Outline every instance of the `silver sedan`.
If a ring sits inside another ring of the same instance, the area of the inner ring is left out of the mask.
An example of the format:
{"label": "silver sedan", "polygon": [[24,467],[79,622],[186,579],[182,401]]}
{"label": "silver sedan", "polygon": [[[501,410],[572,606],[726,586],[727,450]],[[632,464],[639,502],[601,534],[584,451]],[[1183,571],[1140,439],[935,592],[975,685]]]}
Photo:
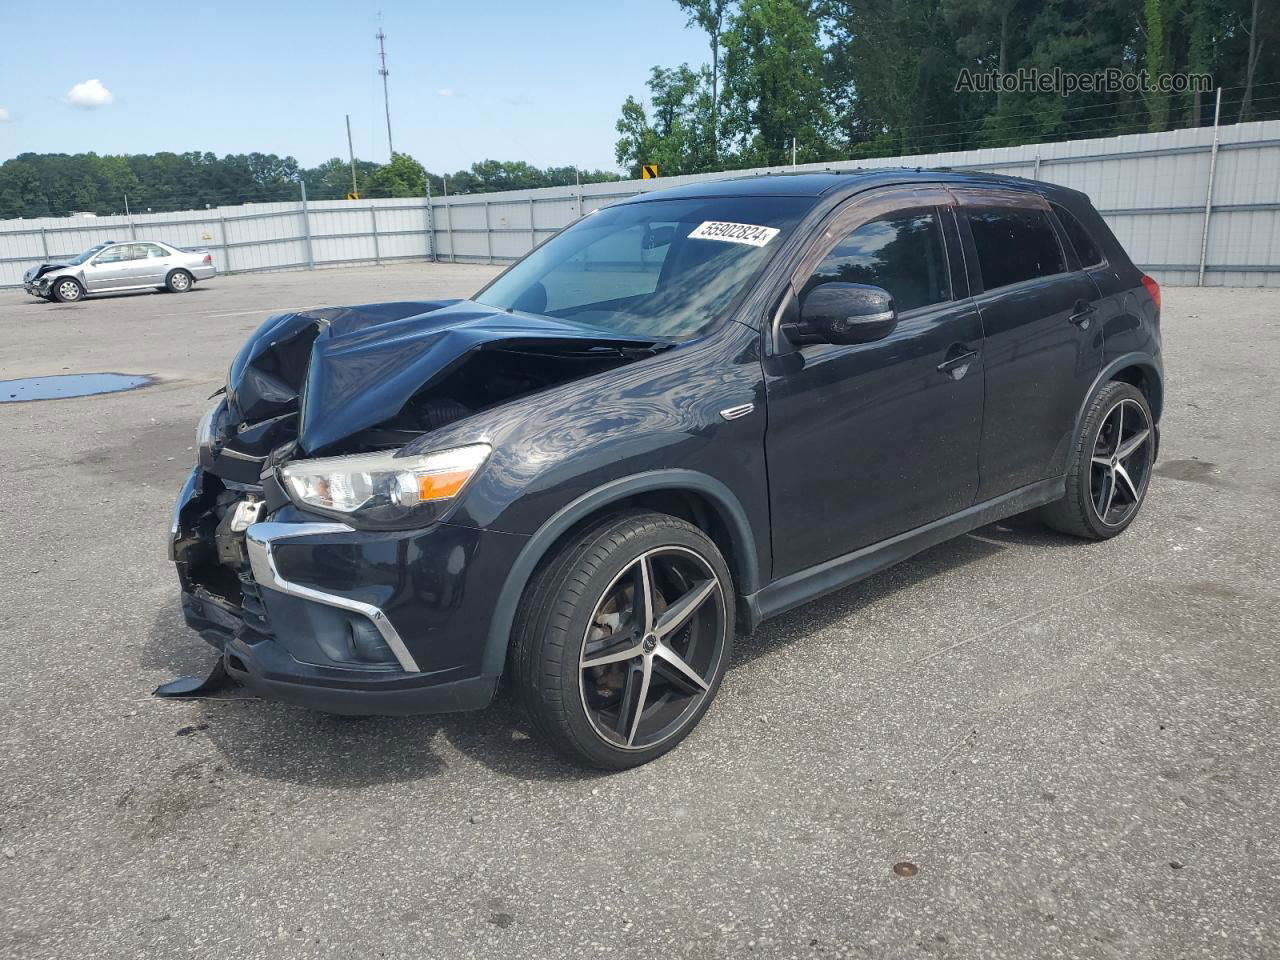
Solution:
{"label": "silver sedan", "polygon": [[156,289],[179,293],[189,291],[196,281],[209,279],[216,275],[211,254],[206,251],[190,251],[157,241],[109,242],[95,246],[66,261],[43,263],[30,269],[24,275],[24,289],[33,296],[61,302],[73,302],[96,293]]}

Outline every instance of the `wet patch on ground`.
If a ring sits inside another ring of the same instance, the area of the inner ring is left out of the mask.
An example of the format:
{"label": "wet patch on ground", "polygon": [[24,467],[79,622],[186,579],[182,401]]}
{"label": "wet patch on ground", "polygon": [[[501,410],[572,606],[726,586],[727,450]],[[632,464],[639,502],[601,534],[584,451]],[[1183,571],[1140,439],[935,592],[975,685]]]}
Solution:
{"label": "wet patch on ground", "polygon": [[103,373],[66,374],[5,380],[0,380],[0,403],[6,403],[73,398],[121,392],[136,389],[153,383],[155,378],[145,375],[133,375],[110,372]]}
{"label": "wet patch on ground", "polygon": [[1159,463],[1153,471],[1156,475],[1170,479],[1206,484],[1212,486],[1228,486],[1227,482],[1220,467],[1214,463],[1193,458],[1191,459],[1170,460]]}

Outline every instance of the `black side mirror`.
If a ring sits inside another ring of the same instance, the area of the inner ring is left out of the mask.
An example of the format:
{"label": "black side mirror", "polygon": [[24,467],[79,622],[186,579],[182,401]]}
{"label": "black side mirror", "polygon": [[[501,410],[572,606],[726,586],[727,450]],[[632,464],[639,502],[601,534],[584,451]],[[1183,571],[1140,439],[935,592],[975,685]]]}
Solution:
{"label": "black side mirror", "polygon": [[647,250],[654,249],[669,245],[675,239],[675,227],[670,225],[651,228],[646,224],[642,242],[642,248]]}
{"label": "black side mirror", "polygon": [[848,344],[872,342],[886,337],[896,326],[898,318],[891,294],[882,288],[870,285],[840,282],[827,282],[814,287],[805,296],[800,306],[798,322],[783,325],[782,331],[788,339],[797,344],[821,343]]}

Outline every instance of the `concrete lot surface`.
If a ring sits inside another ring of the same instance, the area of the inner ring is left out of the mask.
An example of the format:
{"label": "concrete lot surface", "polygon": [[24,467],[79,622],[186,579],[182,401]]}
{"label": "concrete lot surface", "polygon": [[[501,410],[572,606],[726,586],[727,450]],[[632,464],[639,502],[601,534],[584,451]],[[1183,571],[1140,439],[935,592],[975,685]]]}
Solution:
{"label": "concrete lot surface", "polygon": [[471,294],[491,268],[423,265],[220,278],[185,296],[141,294],[60,307],[0,293],[0,378],[98,371],[157,374],[159,384],[116,396],[0,405],[0,957],[9,957],[690,957],[1259,957],[1280,955],[1280,551],[1277,540],[1280,291],[1166,289],[1164,328],[1169,387],[1161,459],[1143,514],[1127,534],[1106,544],[1075,543],[1023,521],[983,529],[771,623],[741,641],[717,703],[686,744],[652,765],[616,776],[589,774],[550,755],[506,701],[481,714],[415,719],[339,719],[245,698],[165,703],[147,696],[159,682],[209,668],[212,653],[181,621],[165,544],[171,504],[192,460],[192,432],[241,340],[268,312],[296,306]]}

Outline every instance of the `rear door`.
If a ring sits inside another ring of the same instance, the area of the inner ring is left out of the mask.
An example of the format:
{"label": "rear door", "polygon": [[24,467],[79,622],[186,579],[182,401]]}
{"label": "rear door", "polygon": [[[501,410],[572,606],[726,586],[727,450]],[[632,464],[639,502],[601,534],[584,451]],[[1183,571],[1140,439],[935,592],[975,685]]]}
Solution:
{"label": "rear door", "polygon": [[802,259],[790,282],[798,301],[818,284],[830,281],[868,283],[888,289],[901,317],[896,329],[881,341],[851,345],[816,344],[776,351],[765,363],[768,410],[766,441],[775,579],[858,549],[971,506],[978,485],[977,454],[983,404],[982,331],[976,307],[968,295],[949,194],[939,188],[882,189],[849,201]]}
{"label": "rear door", "polygon": [[140,243],[135,245],[142,255],[132,262],[130,270],[131,282],[136,284],[163,285],[168,268],[172,265],[169,251],[155,243]]}
{"label": "rear door", "polygon": [[984,333],[986,395],[980,454],[979,501],[988,499],[1062,473],[1078,410],[1101,367],[1103,352],[1097,286],[1074,265],[1049,214],[1049,204],[1040,195],[1016,190],[965,188],[953,190],[958,200],[962,238],[966,248],[970,282],[981,317]]}

